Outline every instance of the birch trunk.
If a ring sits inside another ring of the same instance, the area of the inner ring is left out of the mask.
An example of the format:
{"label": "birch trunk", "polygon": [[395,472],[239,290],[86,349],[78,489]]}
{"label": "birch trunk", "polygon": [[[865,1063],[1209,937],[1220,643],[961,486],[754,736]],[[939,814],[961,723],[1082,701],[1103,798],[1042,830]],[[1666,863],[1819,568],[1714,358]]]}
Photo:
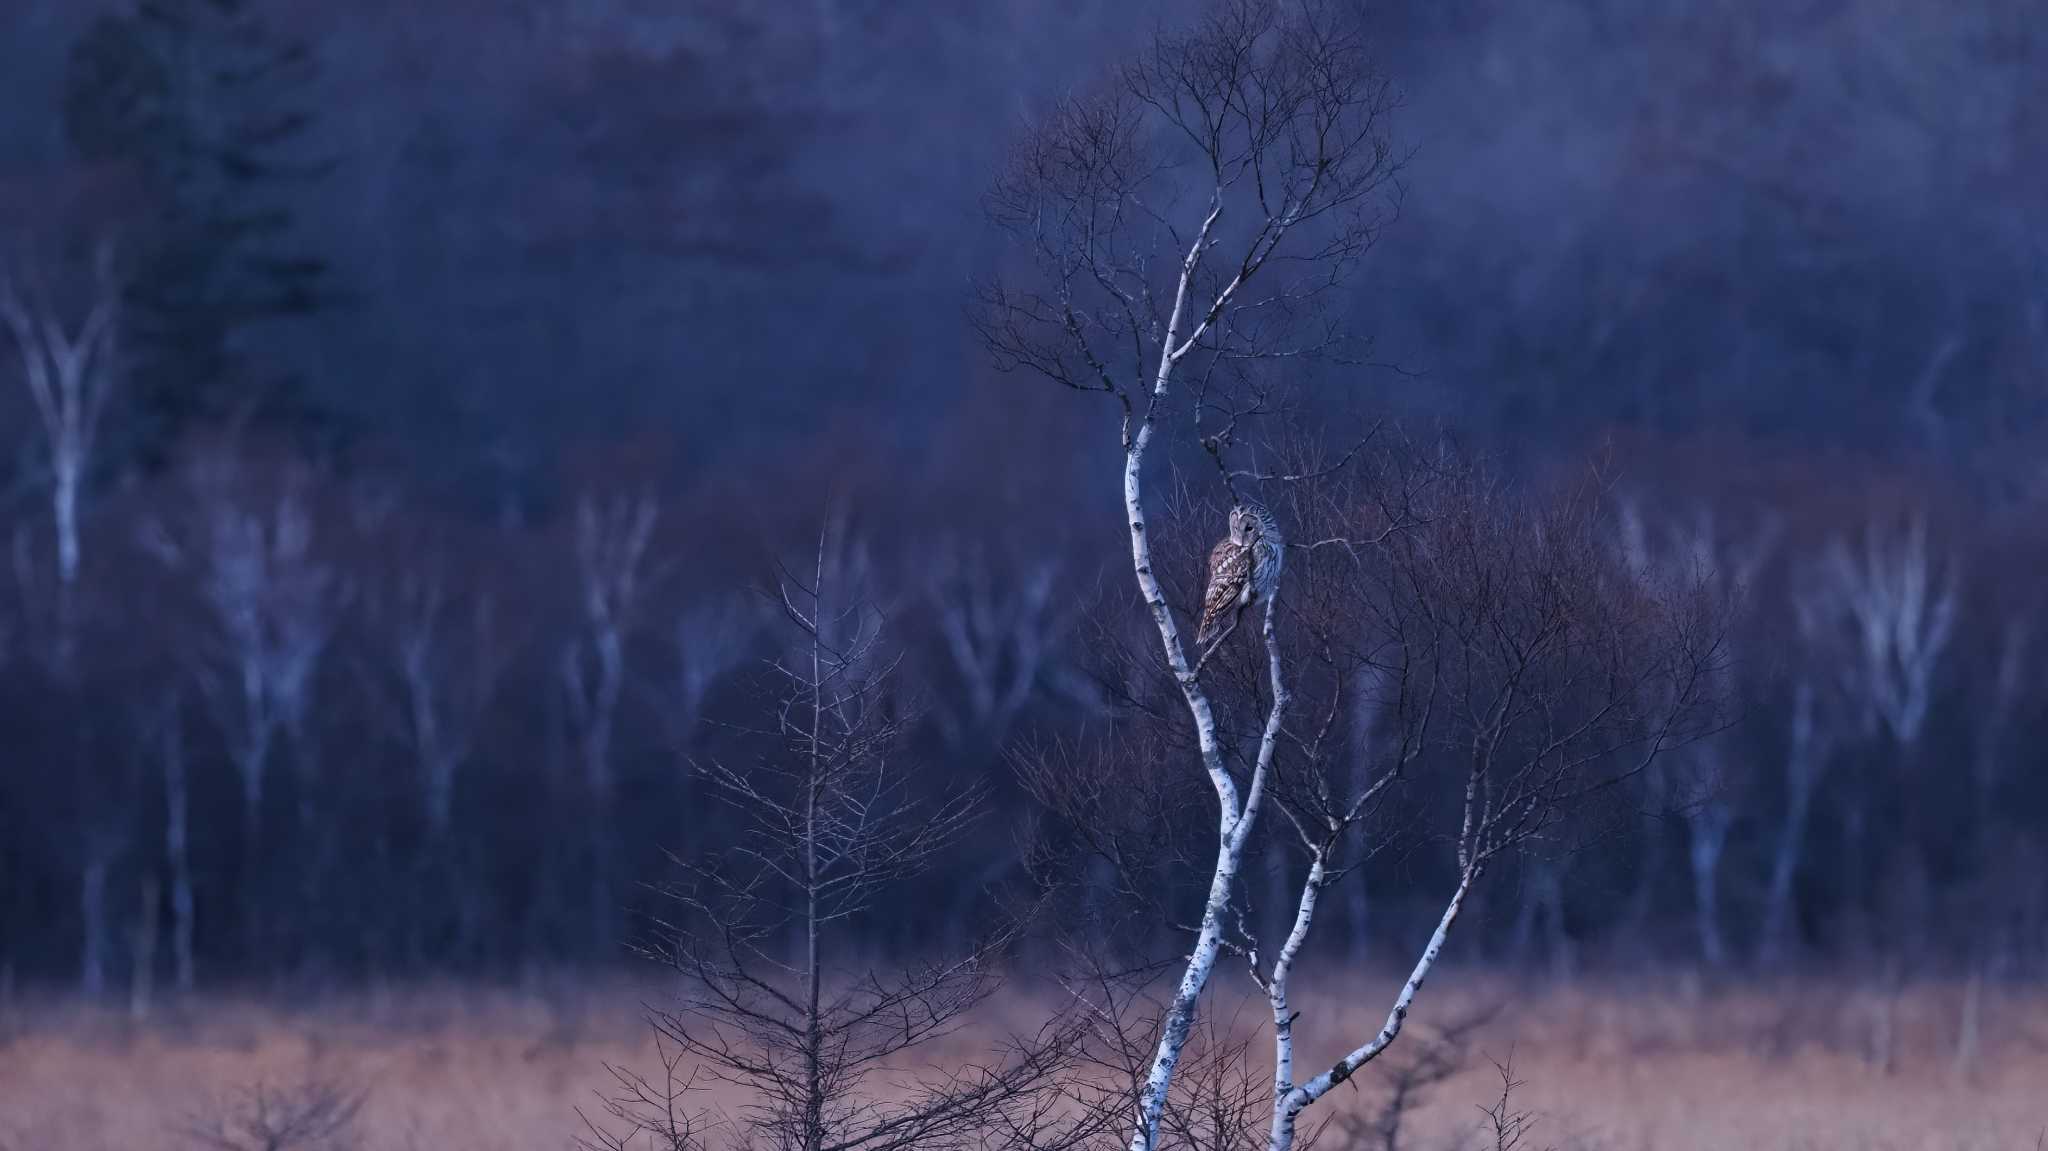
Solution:
{"label": "birch trunk", "polygon": [[68,591],[76,585],[81,562],[81,548],[79,536],[79,495],[82,461],[76,458],[78,449],[67,444],[67,449],[59,452],[55,465],[52,498],[58,557],[58,572],[61,586]]}
{"label": "birch trunk", "polygon": [[1774,853],[1767,891],[1765,912],[1759,942],[1759,960],[1762,965],[1774,965],[1783,959],[1788,948],[1795,877],[1802,860],[1811,804],[1823,764],[1823,753],[1816,738],[1814,694],[1809,684],[1801,683],[1796,690],[1790,749],[1787,760],[1787,799]]}
{"label": "birch trunk", "polygon": [[[259,884],[262,858],[264,787],[267,766],[269,737],[261,731],[261,725],[252,725],[253,740],[239,759],[242,787],[242,830],[240,886],[243,906],[242,933],[246,958],[253,961],[258,958],[264,935],[263,903],[266,897]],[[252,699],[252,706],[261,706]]]}
{"label": "birch trunk", "polygon": [[80,891],[80,906],[83,937],[81,954],[80,987],[82,995],[89,999],[97,999],[105,993],[108,950],[108,927],[106,907],[106,890],[111,861],[105,853],[96,849],[81,872]]}
{"label": "birch trunk", "polygon": [[189,820],[190,800],[181,727],[175,711],[168,723],[162,748],[166,794],[166,854],[171,876],[172,938],[174,976],[178,992],[192,992],[196,979],[193,946],[196,907],[189,857]]}
{"label": "birch trunk", "polygon": [[74,670],[78,631],[78,577],[81,564],[78,519],[80,469],[74,445],[62,445],[56,452],[52,498],[57,542],[59,582],[56,591],[57,628],[55,654],[56,666],[61,674],[70,675]]}
{"label": "birch trunk", "polygon": [[58,669],[69,672],[75,636],[76,587],[81,565],[80,503],[100,420],[114,386],[117,314],[120,289],[113,272],[113,246],[102,241],[95,254],[96,290],[90,307],[74,332],[60,317],[56,306],[32,275],[0,268],[0,321],[16,345],[22,373],[37,412],[52,479],[50,496],[57,555],[58,632],[55,653]]}
{"label": "birch trunk", "polygon": [[[1156,416],[1169,393],[1176,364],[1194,345],[1192,336],[1184,343],[1181,336],[1194,276],[1222,208],[1219,194],[1183,262],[1157,368],[1144,413],[1133,430],[1127,417],[1123,491],[1135,577],[1160,635],[1163,650],[1195,726],[1201,757],[1219,801],[1217,852],[1197,936],[1171,1001],[1138,1104],[1129,1151],[1153,1151],[1166,1098],[1194,1019],[1197,1003],[1213,970],[1222,942],[1223,922],[1264,788],[1265,774],[1285,704],[1271,601],[1267,605],[1264,628],[1274,695],[1257,765],[1243,799],[1222,758],[1212,705],[1188,661],[1176,624],[1154,569],[1144,503],[1143,468],[1156,428]],[[1213,317],[1239,282],[1234,280],[1207,312]]]}
{"label": "birch trunk", "polygon": [[1703,959],[1710,967],[1719,968],[1726,966],[1727,950],[1720,920],[1719,895],[1719,870],[1732,820],[1731,813],[1719,803],[1708,803],[1688,813],[1687,821],[1690,834],[1689,855],[1693,882],[1695,922]]}
{"label": "birch trunk", "polygon": [[[1122,407],[1123,497],[1134,577],[1190,719],[1200,760],[1218,800],[1215,855],[1198,925],[1142,1075],[1128,1145],[1131,1151],[1153,1151],[1168,1095],[1200,1001],[1224,942],[1224,920],[1261,807],[1288,702],[1270,597],[1265,604],[1263,632],[1271,687],[1255,758],[1233,777],[1218,738],[1217,716],[1155,572],[1143,477],[1155,435],[1179,402],[1181,362],[1193,355],[1197,411],[1185,427],[1220,463],[1235,433],[1202,425],[1200,412],[1229,410],[1208,390],[1252,362],[1316,356],[1335,346],[1334,333],[1313,319],[1328,289],[1369,249],[1383,220],[1381,194],[1400,164],[1381,123],[1394,101],[1349,28],[1311,11],[1233,0],[1184,33],[1160,33],[1152,50],[1115,74],[1115,93],[1064,103],[1020,154],[991,201],[994,218],[1026,245],[1052,286],[1046,293],[992,290],[983,335],[1006,364],[1030,368],[1076,390],[1113,395]],[[1200,218],[1172,221],[1159,214],[1197,171],[1210,192]],[[1239,300],[1240,292],[1275,257],[1291,267],[1263,300]],[[1233,196],[1246,226],[1222,235],[1217,226]],[[1297,227],[1312,227],[1316,237],[1283,254]],[[1199,155],[1194,163],[1162,163],[1185,144]],[[1162,237],[1180,257],[1177,265],[1155,258]],[[1154,157],[1154,135],[1173,142]]]}
{"label": "birch trunk", "polygon": [[1282,1148],[1291,1145],[1296,1119],[1285,1111],[1294,1089],[1293,1009],[1288,996],[1293,968],[1312,926],[1320,894],[1326,880],[1326,860],[1323,852],[1317,852],[1312,859],[1310,870],[1301,890],[1292,926],[1275,961],[1267,986],[1267,993],[1274,1029],[1273,1113],[1268,1137],[1269,1147]]}
{"label": "birch trunk", "polygon": [[1274,1112],[1268,1139],[1268,1151],[1294,1151],[1301,1113],[1351,1077],[1366,1064],[1383,1052],[1399,1035],[1415,999],[1435,965],[1481,869],[1477,866],[1465,870],[1431,937],[1403,985],[1380,1031],[1368,1042],[1350,1052],[1308,1082],[1276,1094]]}

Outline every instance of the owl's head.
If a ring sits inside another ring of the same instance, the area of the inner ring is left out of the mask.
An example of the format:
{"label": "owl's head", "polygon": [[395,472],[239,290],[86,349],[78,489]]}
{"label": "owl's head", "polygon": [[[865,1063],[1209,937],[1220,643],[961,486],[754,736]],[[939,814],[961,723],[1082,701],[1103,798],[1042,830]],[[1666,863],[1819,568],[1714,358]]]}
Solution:
{"label": "owl's head", "polygon": [[1260,532],[1260,521],[1258,515],[1250,508],[1242,504],[1232,507],[1229,517],[1229,537],[1235,543],[1242,546],[1248,546],[1255,542]]}

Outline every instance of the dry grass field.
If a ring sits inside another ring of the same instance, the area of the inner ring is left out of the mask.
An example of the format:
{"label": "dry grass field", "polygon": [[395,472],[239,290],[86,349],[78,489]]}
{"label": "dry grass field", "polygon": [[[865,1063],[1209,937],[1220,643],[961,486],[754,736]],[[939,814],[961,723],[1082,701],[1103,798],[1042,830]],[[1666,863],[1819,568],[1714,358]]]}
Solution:
{"label": "dry grass field", "polygon": [[[1527,1147],[1613,1151],[1912,1149],[2034,1151],[2048,1128],[2048,994],[1986,989],[1973,1059],[1957,1061],[1964,989],[1953,986],[1912,987],[1887,1001],[1870,991],[1816,983],[1777,991],[1704,992],[1684,985],[1617,989],[1587,985],[1531,991],[1459,971],[1425,994],[1415,1025],[1499,1009],[1471,1034],[1467,1068],[1434,1088],[1408,1123],[1399,1146],[1421,1150],[1481,1147],[1478,1107],[1496,1094],[1499,1077],[1487,1060],[1512,1055],[1519,1107],[1541,1116]],[[8,1151],[149,1151],[198,1146],[189,1131],[222,1099],[253,1084],[337,1083],[364,1093],[348,1142],[364,1151],[501,1151],[570,1147],[606,1078],[605,1062],[652,1065],[633,989],[574,994],[366,993],[299,1010],[218,1001],[133,1025],[117,1017],[46,1005],[17,1007],[0,1034],[0,1147]],[[1306,1012],[1317,1036],[1370,1030],[1370,999]],[[1361,1115],[1376,1106],[1388,1074],[1384,1068],[1333,1100]],[[1893,1039],[1889,1071],[1877,1061],[1887,1020]],[[1323,1147],[1379,1146],[1332,1135]],[[999,1009],[1022,1018],[1028,1005],[1010,1002]]]}

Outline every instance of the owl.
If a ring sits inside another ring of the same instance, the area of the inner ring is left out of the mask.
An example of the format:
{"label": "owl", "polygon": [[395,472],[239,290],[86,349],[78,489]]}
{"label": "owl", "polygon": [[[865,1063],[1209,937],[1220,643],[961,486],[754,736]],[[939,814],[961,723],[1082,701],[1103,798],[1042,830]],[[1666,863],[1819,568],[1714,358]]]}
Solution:
{"label": "owl", "polygon": [[1281,571],[1284,546],[1276,521],[1266,509],[1254,504],[1241,504],[1230,510],[1228,534],[1210,553],[1208,580],[1196,645],[1205,650],[1236,623],[1246,608],[1256,602],[1269,601],[1277,588]]}

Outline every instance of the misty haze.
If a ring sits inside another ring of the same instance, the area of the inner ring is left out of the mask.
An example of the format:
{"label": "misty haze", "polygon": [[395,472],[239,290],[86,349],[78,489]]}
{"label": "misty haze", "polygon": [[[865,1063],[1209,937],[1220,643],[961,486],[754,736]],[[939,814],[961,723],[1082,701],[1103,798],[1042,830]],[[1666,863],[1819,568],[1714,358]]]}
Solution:
{"label": "misty haze", "polygon": [[424,1151],[1504,1151],[2040,1148],[2048,1124],[2048,314],[2048,21],[2022,0],[786,0],[0,0],[0,912],[0,1150]]}

